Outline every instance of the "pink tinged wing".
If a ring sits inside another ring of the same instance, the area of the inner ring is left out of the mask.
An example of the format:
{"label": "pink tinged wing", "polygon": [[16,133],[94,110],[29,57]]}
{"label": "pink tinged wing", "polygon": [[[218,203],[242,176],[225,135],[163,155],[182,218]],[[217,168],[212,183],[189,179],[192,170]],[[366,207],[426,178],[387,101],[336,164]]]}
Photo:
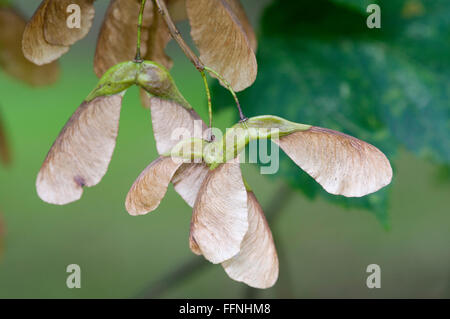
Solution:
{"label": "pink tinged wing", "polygon": [[126,198],[126,208],[130,215],[143,215],[156,209],[165,195],[169,184],[173,176],[183,162],[179,161],[174,161],[169,157],[160,157],[154,161],[141,173],[132,186]]}
{"label": "pink tinged wing", "polygon": [[[93,4],[94,0],[50,0],[45,11],[43,29],[44,27],[44,38],[49,44],[67,46],[72,45],[86,36],[91,28],[95,13],[94,5]],[[70,15],[73,15],[78,12],[70,11],[74,9],[70,5],[75,5],[79,7],[80,19],[80,23],[79,27],[69,27]]]}
{"label": "pink tinged wing", "polygon": [[[200,58],[203,63],[223,76],[235,91],[241,91],[250,86],[255,81],[257,73],[257,63],[255,55],[245,29],[239,20],[243,15],[240,11],[232,12],[238,9],[236,5],[231,6],[226,0],[186,0],[187,13],[191,27],[191,35],[200,53]],[[249,29],[249,23],[245,26]]]}
{"label": "pink tinged wing", "polygon": [[262,209],[253,192],[248,191],[248,218],[249,228],[242,242],[240,250],[238,254],[230,259],[223,262],[222,265],[229,276],[233,279],[237,281],[243,282],[252,287],[264,289],[273,286],[278,277],[278,258],[272,234],[266,220]]}
{"label": "pink tinged wing", "polygon": [[392,178],[392,168],[386,156],[378,149],[372,145],[348,135],[335,131],[318,127],[313,127],[309,130],[296,132],[280,138],[278,144],[294,162],[311,176],[329,193],[349,197],[359,197],[372,193],[389,184]]}
{"label": "pink tinged wing", "polygon": [[82,196],[83,186],[93,186],[100,182],[101,178],[105,175],[115,147],[119,126],[119,120],[123,93],[110,96],[99,97],[89,102],[82,103],[64,127],[51,148],[39,172],[36,183],[37,191],[40,198],[49,203],[63,205],[77,200]]}
{"label": "pink tinged wing", "polygon": [[[187,109],[176,102],[172,100],[167,100],[155,97],[150,97],[150,106],[152,119],[152,123],[158,154],[164,154],[170,151],[176,144],[184,139],[193,137],[202,138],[203,133],[206,129],[206,126],[194,109]],[[177,134],[177,130],[179,132],[183,131],[190,136],[185,136]]]}
{"label": "pink tinged wing", "polygon": [[220,263],[235,256],[240,250],[241,244],[248,228],[247,192],[243,182],[238,161],[231,161],[220,165],[215,169],[209,172],[198,194],[194,207],[191,225],[191,249],[193,243],[197,245],[197,253],[200,252],[212,263]]}
{"label": "pink tinged wing", "polygon": [[39,65],[47,64],[59,58],[69,50],[69,46],[61,45],[54,45],[47,42],[45,38],[44,32],[45,16],[47,7],[51,4],[51,0],[44,0],[26,26],[23,34],[22,43],[23,54],[27,59],[36,64]]}
{"label": "pink tinged wing", "polygon": [[172,180],[174,187],[177,192],[186,202],[189,206],[193,207],[199,191],[210,169],[203,163],[183,163],[177,171]]}

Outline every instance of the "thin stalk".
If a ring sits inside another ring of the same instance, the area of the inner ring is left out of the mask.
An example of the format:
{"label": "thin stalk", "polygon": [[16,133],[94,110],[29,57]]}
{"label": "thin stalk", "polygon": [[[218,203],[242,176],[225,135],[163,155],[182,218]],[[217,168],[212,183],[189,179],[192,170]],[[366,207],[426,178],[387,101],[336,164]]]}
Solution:
{"label": "thin stalk", "polygon": [[[212,134],[212,131],[211,133],[212,125],[212,116],[213,118],[212,109],[212,103],[211,96],[208,84],[206,75],[204,71],[200,71],[200,72],[202,76],[206,92],[208,103],[209,122],[210,134]],[[213,137],[212,135],[211,135],[208,139],[212,141]]]}
{"label": "thin stalk", "polygon": [[[229,83],[219,74],[215,71],[208,67],[204,65],[201,61],[185,42],[176,26],[171,18],[165,3],[163,0],[154,0],[156,6],[157,6],[160,13],[165,21],[170,33],[172,37],[177,43],[187,57],[200,73],[202,73],[202,77],[205,70],[213,74],[223,83],[224,83],[232,95],[236,103],[239,112],[240,122],[245,122],[247,119],[243,113],[238,99],[234,91]],[[209,90],[207,87],[207,95]]]}
{"label": "thin stalk", "polygon": [[181,34],[175,25],[169,13],[165,3],[163,0],[154,0],[155,3],[160,13],[165,21],[171,35],[173,39],[174,39],[191,62],[200,72],[204,70],[204,65],[196,55],[185,42],[181,36]]}
{"label": "thin stalk", "polygon": [[143,17],[146,0],[142,0],[140,9],[138,21],[137,40],[136,54],[135,58],[135,62],[141,63],[143,61],[141,57],[141,34]]}
{"label": "thin stalk", "polygon": [[247,118],[243,113],[241,108],[240,103],[238,99],[236,94],[229,83],[217,72],[210,68],[206,66],[205,65],[204,69],[215,76],[216,77],[224,84],[232,95],[236,103],[236,105],[238,109],[240,118],[240,122],[244,122],[248,119]]}

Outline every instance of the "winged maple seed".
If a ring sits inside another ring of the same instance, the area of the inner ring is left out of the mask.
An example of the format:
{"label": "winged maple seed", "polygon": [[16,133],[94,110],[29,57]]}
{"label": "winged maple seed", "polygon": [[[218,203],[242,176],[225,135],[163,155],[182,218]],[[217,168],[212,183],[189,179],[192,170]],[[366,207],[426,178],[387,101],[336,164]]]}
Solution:
{"label": "winged maple seed", "polygon": [[256,37],[238,0],[186,0],[187,11],[191,26],[191,35],[199,50],[202,62],[209,66],[223,76],[235,91],[240,91],[248,87],[255,81],[257,72],[257,64],[254,51],[256,48]]}
{"label": "winged maple seed", "polygon": [[257,288],[268,288],[274,284],[278,276],[278,260],[271,232],[260,206],[251,190],[246,189],[237,160],[233,160],[222,164],[210,171],[205,163],[184,163],[180,161],[175,161],[170,157],[161,156],[150,164],[141,174],[131,188],[126,200],[126,208],[131,215],[140,215],[156,209],[167,191],[168,184],[172,182],[176,190],[193,208],[193,213],[191,225],[190,246],[192,251],[197,254],[203,254],[205,258],[214,263],[221,263],[225,270],[231,278]]}
{"label": "winged maple seed", "polygon": [[[290,122],[281,118],[272,116],[260,116],[248,119],[245,123],[239,123],[229,130],[221,140],[211,142],[197,138],[187,139],[180,142],[168,153],[164,154],[149,165],[140,175],[132,186],[126,198],[126,209],[132,215],[142,215],[156,209],[165,195],[170,181],[183,199],[193,208],[190,235],[190,248],[194,253],[202,255],[212,263],[221,263],[228,275],[253,287],[266,288],[274,285],[278,274],[278,261],[272,236],[261,208],[249,187],[243,180],[239,166],[238,156],[249,142],[256,139],[271,138],[303,169],[330,193],[352,197],[365,195],[374,192],[390,183],[392,176],[392,170],[389,162],[382,152],[373,146],[350,136],[334,131],[317,127]],[[201,159],[201,163],[191,161]]]}
{"label": "winged maple seed", "polygon": [[[261,207],[252,191],[241,175],[239,156],[250,141],[269,138],[279,145],[295,163],[309,174],[329,193],[350,197],[359,197],[374,192],[390,183],[392,176],[391,166],[384,154],[373,146],[350,136],[334,131],[309,125],[294,123],[278,117],[266,115],[247,119],[243,114],[234,91],[249,87],[256,77],[256,40],[240,3],[234,0],[186,0],[185,4],[193,38],[198,47],[201,57],[208,65],[199,68],[206,84],[211,129],[212,111],[204,70],[214,74],[229,89],[236,101],[241,121],[228,130],[222,138],[214,140],[197,114],[179,92],[167,70],[160,64],[141,60],[141,55],[155,59],[168,66],[172,64],[163,51],[168,40],[167,31],[176,39],[189,58],[195,60],[179,36],[164,2],[156,0],[145,8],[145,0],[138,6],[135,1],[113,0],[110,5],[98,42],[95,67],[98,75],[103,74],[97,86],[74,113],[61,132],[50,150],[38,175],[36,185],[39,196],[45,201],[56,204],[65,204],[81,198],[83,187],[96,185],[106,173],[115,145],[118,129],[122,98],[129,86],[136,85],[145,91],[144,96],[149,102],[157,149],[160,156],[142,172],[132,186],[126,198],[125,206],[130,215],[142,215],[156,209],[164,197],[171,182],[180,195],[193,209],[189,240],[190,249],[215,264],[220,263],[231,278],[257,288],[269,288],[276,282],[278,275],[278,259],[272,235]],[[53,2],[49,0],[43,2],[29,25],[38,43],[33,56],[43,60],[58,56],[64,50],[56,48],[47,55],[38,50],[39,45],[50,46],[47,33],[51,34],[51,27],[45,27],[44,18]],[[166,3],[173,6],[174,16],[184,17],[184,1],[171,0]],[[135,60],[114,64],[124,59],[132,60],[135,51],[129,51],[129,41],[137,42]],[[191,138],[184,138],[182,134],[173,139],[175,129],[185,129]],[[138,35],[128,33],[137,19]],[[162,14],[156,14],[157,8]]]}
{"label": "winged maple seed", "polygon": [[198,119],[198,115],[192,109],[177,89],[171,77],[163,67],[153,62],[136,63],[131,61],[122,63],[112,68],[102,77],[97,86],[74,113],[60,133],[47,156],[38,175],[36,184],[38,194],[44,201],[55,204],[64,204],[77,200],[81,197],[84,186],[92,186],[97,184],[105,174],[114,150],[118,129],[122,98],[128,88],[134,84],[146,90],[151,97],[152,105],[151,110],[158,150],[162,152],[171,149],[180,139],[166,142],[167,134],[177,127],[185,127],[193,130],[194,120]]}

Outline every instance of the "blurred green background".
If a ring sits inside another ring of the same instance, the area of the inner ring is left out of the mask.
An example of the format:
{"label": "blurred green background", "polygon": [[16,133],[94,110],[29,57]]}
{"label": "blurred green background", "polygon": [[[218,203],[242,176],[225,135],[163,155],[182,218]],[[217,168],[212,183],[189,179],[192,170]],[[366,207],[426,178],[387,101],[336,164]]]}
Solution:
{"label": "blurred green background", "polygon": [[[141,171],[157,156],[149,112],[141,107],[137,89],[130,89],[124,99],[117,145],[108,172],[99,185],[86,189],[81,200],[66,206],[55,206],[44,203],[37,197],[34,184],[37,173],[47,152],[63,125],[97,82],[92,65],[96,37],[106,6],[106,1],[97,1],[96,22],[88,37],[74,46],[61,60],[62,72],[60,81],[50,87],[31,88],[0,72],[0,106],[13,154],[13,164],[9,167],[0,167],[0,210],[5,225],[4,250],[0,258],[0,298],[126,298],[144,296],[165,276],[188,261],[202,259],[189,251],[188,240],[191,210],[171,187],[159,208],[147,216],[131,217],[125,211],[124,200],[130,186]],[[442,131],[431,139],[442,143],[441,157],[422,156],[409,145],[416,145],[414,140],[404,143],[399,135],[371,139],[371,126],[366,126],[367,136],[360,136],[345,126],[341,129],[373,143],[389,154],[394,167],[394,180],[389,189],[389,199],[381,209],[359,205],[336,205],[323,196],[310,196],[300,183],[293,182],[306,179],[300,170],[282,172],[274,177],[260,175],[257,165],[243,165],[244,174],[252,187],[263,208],[281,207],[271,225],[280,257],[280,277],[274,288],[255,292],[227,277],[221,266],[198,263],[199,271],[185,276],[152,297],[197,298],[238,298],[248,296],[272,298],[385,298],[450,297],[450,187],[446,154],[448,154],[449,74],[444,75],[438,84],[420,89],[439,97],[433,100],[444,116],[430,123],[444,122]],[[258,25],[270,15],[263,10],[273,1],[243,0],[244,5],[260,37],[260,77],[249,92],[241,94],[244,108],[249,115],[271,112],[299,122],[323,125],[324,117],[329,128],[336,128],[340,121],[325,110],[318,113],[309,112],[315,102],[304,95],[330,97],[329,82],[320,82],[307,93],[301,80],[297,89],[290,87],[289,73],[301,74],[303,70],[327,76],[340,66],[345,67],[346,54],[332,48],[322,55],[336,61],[320,69],[320,63],[305,62],[299,70],[273,66],[280,76],[274,78],[267,69],[277,48],[276,26],[282,7],[272,11],[274,27],[268,31]],[[174,61],[173,75],[180,90],[203,118],[207,119],[206,100],[201,77],[172,42],[168,50]],[[215,125],[223,129],[232,125],[236,118],[234,109],[226,106],[220,89],[215,87],[213,99],[217,105],[223,104],[214,119]],[[82,289],[66,288],[66,266],[74,263],[80,265],[82,272]],[[381,289],[368,289],[366,285],[366,266],[373,263],[381,265]],[[444,73],[449,62],[447,22],[438,25],[445,37],[436,42]],[[313,61],[322,51],[320,44],[329,43],[329,35],[319,30],[319,43],[297,48],[302,52],[308,51]],[[379,99],[376,93],[364,94],[369,102],[352,98],[347,103],[360,103],[359,112],[371,113],[371,102]],[[288,108],[296,98],[280,99],[276,90],[281,86],[299,95],[297,109]],[[40,1],[13,1],[28,17],[33,13]],[[291,185],[293,195],[282,201],[274,197],[280,187]],[[343,116],[352,119],[354,112],[341,99],[335,103]],[[401,116],[381,129],[404,126],[413,128],[414,122],[403,123]],[[333,1],[343,8],[359,12],[350,1]],[[284,33],[296,38],[295,28],[286,27]],[[377,71],[378,63],[365,75],[371,79]],[[385,141],[395,140],[395,153]],[[282,62],[290,60],[287,53],[277,58]],[[182,34],[188,35],[187,23],[182,23]],[[366,89],[359,86],[349,81],[356,91]],[[423,78],[430,79],[430,73],[422,73]],[[397,99],[413,105],[413,100]],[[367,61],[359,62],[368,69]],[[263,101],[274,106],[272,111]],[[373,130],[383,126],[375,124]]]}

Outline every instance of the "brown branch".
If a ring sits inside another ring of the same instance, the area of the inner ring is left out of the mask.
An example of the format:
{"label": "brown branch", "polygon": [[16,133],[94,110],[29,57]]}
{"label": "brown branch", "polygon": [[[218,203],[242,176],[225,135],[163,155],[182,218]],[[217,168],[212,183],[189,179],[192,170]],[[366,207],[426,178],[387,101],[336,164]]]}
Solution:
{"label": "brown branch", "polygon": [[287,184],[283,183],[278,189],[270,204],[268,208],[265,212],[266,217],[269,224],[275,223],[280,214],[284,209],[287,205],[294,194],[294,192]]}
{"label": "brown branch", "polygon": [[201,270],[212,264],[208,262],[203,258],[199,258],[198,256],[191,258],[187,261],[182,264],[178,267],[164,275],[159,279],[144,289],[142,291],[138,296],[138,298],[145,299],[153,299],[161,297],[163,294],[171,288],[192,277]]}
{"label": "brown branch", "polygon": [[5,165],[6,165],[10,164],[11,160],[11,155],[9,146],[8,141],[6,135],[6,130],[3,124],[1,114],[0,112],[0,162],[1,162]]}
{"label": "brown branch", "polygon": [[181,36],[181,34],[175,25],[171,17],[164,1],[165,0],[154,0],[159,12],[162,16],[165,21],[170,33],[172,37],[178,44],[184,53],[191,62],[196,68],[197,70],[202,71],[204,70],[204,65],[196,55],[191,49],[185,42]]}

